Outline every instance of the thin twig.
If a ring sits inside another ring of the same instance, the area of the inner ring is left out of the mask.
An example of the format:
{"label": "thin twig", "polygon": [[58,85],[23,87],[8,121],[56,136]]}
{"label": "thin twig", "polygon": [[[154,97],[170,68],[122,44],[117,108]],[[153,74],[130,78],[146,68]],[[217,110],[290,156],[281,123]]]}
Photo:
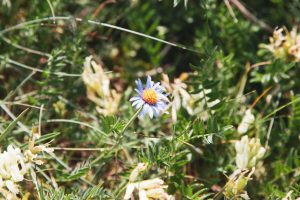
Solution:
{"label": "thin twig", "polygon": [[254,101],[249,108],[252,109],[264,95],[266,95],[272,87],[268,87],[267,89],[263,91],[263,93],[258,96]]}
{"label": "thin twig", "polygon": [[94,12],[92,16],[92,19],[95,19],[99,14],[105,7],[107,4],[116,3],[116,1],[114,0],[107,0],[103,2],[99,4],[99,5],[95,11]]}
{"label": "thin twig", "polygon": [[229,0],[232,4],[236,6],[239,11],[248,19],[252,22],[256,24],[262,28],[263,29],[267,31],[272,33],[273,32],[273,28],[269,25],[267,24],[263,21],[259,19],[250,12],[242,3],[237,0]]}
{"label": "thin twig", "polygon": [[[101,26],[113,29],[118,30],[136,35],[160,42],[169,45],[186,50],[196,53],[200,53],[200,52],[194,49],[189,48],[183,45],[174,43],[164,40],[145,34],[118,26],[112,25],[113,24],[104,23],[97,21],[89,20],[85,20],[81,18],[68,17],[62,16],[56,16],[55,19],[57,20],[61,20],[74,21],[92,24]],[[47,18],[42,18],[29,21],[21,23],[11,27],[5,29],[1,31],[0,32],[0,36],[6,33],[14,30],[21,29],[29,25],[41,23],[48,21],[50,21],[54,19],[53,17],[45,17]]]}
{"label": "thin twig", "polygon": [[108,149],[106,148],[76,148],[60,147],[48,147],[51,149],[55,150],[70,151],[104,151]]}
{"label": "thin twig", "polygon": [[[4,60],[11,64],[13,64],[22,68],[24,68],[35,72],[44,73],[45,70],[40,69],[29,66],[18,62],[9,58],[5,58],[4,56],[0,56],[0,59]],[[63,72],[49,72],[49,74],[60,76],[75,77],[79,77],[82,75],[80,74],[71,74]]]}
{"label": "thin twig", "polygon": [[2,35],[0,38],[4,39],[2,40],[9,44],[17,48],[27,52],[30,53],[36,54],[39,55],[48,57],[52,57],[51,54],[46,53],[36,50],[25,47],[18,44],[13,43],[10,39],[7,38]]}
{"label": "thin twig", "polygon": [[262,62],[256,63],[250,66],[251,69],[261,66],[267,65],[271,64],[271,61],[266,61]]}
{"label": "thin twig", "polygon": [[239,20],[235,17],[237,16],[235,15],[231,5],[230,6],[229,0],[224,0],[224,2],[226,6],[227,7],[230,14],[234,20],[235,23],[239,22],[237,21]]}
{"label": "thin twig", "polygon": [[69,123],[77,124],[88,127],[104,135],[105,136],[109,136],[106,133],[99,129],[95,127],[90,125],[90,124],[74,120],[66,119],[51,119],[46,121],[47,123],[56,122],[54,123],[58,122]]}

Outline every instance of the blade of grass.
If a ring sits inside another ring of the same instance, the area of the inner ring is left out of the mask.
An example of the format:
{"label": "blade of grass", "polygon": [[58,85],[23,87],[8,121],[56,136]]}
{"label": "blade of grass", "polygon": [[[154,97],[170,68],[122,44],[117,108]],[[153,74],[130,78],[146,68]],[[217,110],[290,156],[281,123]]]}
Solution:
{"label": "blade of grass", "polygon": [[73,120],[65,119],[53,119],[45,121],[48,123],[55,122],[53,123],[57,122],[70,123],[77,124],[88,127],[98,132],[99,133],[103,134],[105,136],[109,136],[106,133],[93,126],[92,126],[89,124],[82,122]]}
{"label": "blade of grass", "polygon": [[[6,105],[2,104],[0,104],[0,107],[14,120],[18,119],[17,118],[7,107]],[[29,134],[31,134],[31,132],[24,124],[19,121],[17,121],[18,127],[19,125],[21,129],[25,132]]]}
{"label": "blade of grass", "polygon": [[277,109],[276,109],[272,112],[266,116],[261,120],[266,121],[267,121],[267,119],[271,116],[275,114],[286,107],[300,100],[300,96],[299,98],[297,98],[294,100],[282,106]]}
{"label": "blade of grass", "polygon": [[[35,144],[39,144],[54,138],[58,136],[59,134],[60,136],[60,132],[52,132],[54,133],[49,133],[45,135],[43,135],[39,138],[36,140],[35,139]],[[27,148],[28,144],[24,144],[19,147],[22,149]]]}
{"label": "blade of grass", "polygon": [[18,85],[14,90],[13,90],[9,92],[9,94],[2,100],[5,101],[12,97],[17,91],[17,90],[23,86],[23,85],[37,72],[33,71]]}
{"label": "blade of grass", "polygon": [[47,0],[47,2],[50,8],[52,16],[53,16],[53,23],[55,24],[56,23],[55,18],[55,13],[53,7],[53,6],[50,0]]}
{"label": "blade of grass", "polygon": [[39,127],[38,132],[39,130],[39,135],[43,134],[42,133],[42,129],[41,131],[42,127],[42,116],[44,108],[44,104],[42,104],[40,108],[39,121]]}
{"label": "blade of grass", "polygon": [[43,199],[40,192],[40,188],[36,174],[32,167],[30,169],[30,173],[34,184],[38,193],[39,199],[42,200]]}
{"label": "blade of grass", "polygon": [[[0,104],[15,105],[27,107],[32,108],[39,109],[40,111],[40,107],[31,105],[29,104],[21,103],[17,102],[3,101],[0,100]],[[45,108],[44,110],[46,110]]]}
{"label": "blade of grass", "polygon": [[53,177],[53,181],[46,173],[44,173],[42,169],[37,166],[35,166],[35,168],[39,174],[40,173],[43,177],[44,175],[44,177],[48,182],[52,184],[52,185],[56,190],[58,188],[57,184],[54,179]]}
{"label": "blade of grass", "polygon": [[17,118],[13,120],[14,121],[9,124],[9,125],[0,136],[0,142],[6,138],[7,136],[17,124],[18,121],[26,114],[29,109],[28,107],[27,109],[22,112]]}
{"label": "blade of grass", "polygon": [[60,147],[49,147],[54,150],[69,151],[104,151],[109,149],[107,148],[76,148]]}

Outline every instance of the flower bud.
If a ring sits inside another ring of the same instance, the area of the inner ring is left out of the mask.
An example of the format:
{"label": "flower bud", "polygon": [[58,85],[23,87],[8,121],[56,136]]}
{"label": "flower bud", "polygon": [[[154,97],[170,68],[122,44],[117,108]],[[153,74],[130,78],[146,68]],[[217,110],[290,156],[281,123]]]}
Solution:
{"label": "flower bud", "polygon": [[239,134],[243,134],[247,132],[249,128],[250,125],[254,123],[255,119],[254,115],[252,114],[250,109],[246,110],[246,111],[241,123],[239,124],[238,129],[239,130],[237,130]]}
{"label": "flower bud", "polygon": [[236,163],[237,167],[241,169],[255,167],[256,163],[262,158],[265,153],[265,148],[261,147],[260,140],[255,138],[253,138],[249,140],[248,136],[243,136],[240,141],[239,141],[235,143],[235,148],[237,153],[236,158]]}

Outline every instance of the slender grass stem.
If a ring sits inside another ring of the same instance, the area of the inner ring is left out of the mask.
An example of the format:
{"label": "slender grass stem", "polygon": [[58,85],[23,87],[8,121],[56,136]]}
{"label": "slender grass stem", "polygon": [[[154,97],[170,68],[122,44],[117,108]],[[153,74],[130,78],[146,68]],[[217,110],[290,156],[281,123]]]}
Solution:
{"label": "slender grass stem", "polygon": [[11,98],[17,91],[19,89],[35,74],[35,71],[34,71],[32,72],[18,85],[14,90],[10,91],[8,95],[2,100],[5,101]]}
{"label": "slender grass stem", "polygon": [[57,122],[70,123],[77,124],[88,127],[106,136],[109,136],[106,133],[95,127],[90,125],[91,124],[83,123],[85,122],[80,122],[75,120],[63,119],[53,119],[45,121],[49,123],[53,122]]}
{"label": "slender grass stem", "polygon": [[298,98],[297,98],[282,106],[277,109],[276,109],[272,112],[266,116],[261,120],[266,121],[270,118],[268,117],[270,117],[286,107],[290,105],[299,101],[300,101],[300,97]]}
{"label": "slender grass stem", "polygon": [[[41,108],[37,106],[35,106],[28,104],[16,102],[5,101],[1,101],[0,99],[0,104],[13,105],[15,105],[27,107],[38,109],[40,110]],[[44,110],[46,110],[45,108]]]}
{"label": "slender grass stem", "polygon": [[42,117],[44,108],[44,104],[42,104],[40,108],[39,121],[39,127],[38,132],[39,130],[39,135],[43,134],[42,133],[42,129],[41,131],[42,127]]}
{"label": "slender grass stem", "polygon": [[43,199],[40,192],[40,186],[38,185],[40,185],[35,172],[31,166],[30,171],[30,173],[34,184],[36,188],[39,198],[39,199]]}
{"label": "slender grass stem", "polygon": [[[6,105],[2,104],[0,104],[0,106],[7,114],[11,119],[16,120],[17,118],[8,108]],[[18,125],[22,130],[30,135],[31,133],[31,132],[28,127],[23,124],[22,122],[18,121],[17,123]]]}
{"label": "slender grass stem", "polygon": [[130,119],[124,127],[122,131],[121,130],[121,135],[125,134],[124,133],[132,122],[133,122],[141,111],[143,107],[143,106],[136,111],[136,112]]}
{"label": "slender grass stem", "polygon": [[56,23],[55,18],[56,20],[55,15],[55,14],[53,6],[50,0],[47,0],[47,2],[50,8],[52,16],[53,16],[53,23],[55,24]]}
{"label": "slender grass stem", "polygon": [[104,151],[108,149],[106,148],[76,148],[60,147],[49,147],[54,150],[69,151]]}
{"label": "slender grass stem", "polygon": [[29,53],[36,54],[41,56],[45,56],[49,58],[51,57],[51,54],[47,53],[32,49],[22,46],[18,44],[16,44],[9,39],[3,36],[0,37],[1,39],[2,37],[2,40],[16,48],[20,49]]}
{"label": "slender grass stem", "polygon": [[180,44],[178,44],[164,40],[136,31],[135,31],[118,26],[117,26],[110,24],[92,20],[85,20],[81,18],[76,18],[69,16],[70,17],[62,16],[57,16],[53,17],[49,17],[37,19],[21,23],[16,25],[0,31],[0,36],[6,33],[14,30],[21,29],[29,25],[55,20],[61,20],[74,21],[86,23],[93,24],[109,28],[114,29],[125,32],[135,35],[143,37],[159,42],[172,46],[186,50],[196,53],[200,53],[200,52],[194,49],[192,49]]}
{"label": "slender grass stem", "polygon": [[[9,58],[3,57],[5,56],[0,56],[0,59],[4,60],[9,63],[20,67],[23,68],[30,70],[34,72],[36,72],[43,73],[44,71],[44,70],[32,67],[18,62]],[[49,74],[60,76],[76,77],[80,77],[82,75],[80,74],[71,74],[63,72],[49,72]]]}

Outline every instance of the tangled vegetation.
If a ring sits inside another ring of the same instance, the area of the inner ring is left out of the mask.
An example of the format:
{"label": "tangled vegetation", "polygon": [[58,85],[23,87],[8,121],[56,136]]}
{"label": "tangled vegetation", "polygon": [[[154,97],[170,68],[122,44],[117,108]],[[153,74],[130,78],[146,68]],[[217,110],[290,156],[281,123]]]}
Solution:
{"label": "tangled vegetation", "polygon": [[133,0],[105,0],[101,1],[81,0],[72,1],[64,0],[17,0],[0,0],[0,169],[0,199],[21,200],[39,199],[43,200],[80,199],[168,200],[187,199],[277,199],[290,200],[300,198],[300,160],[299,150],[300,131],[300,0],[243,1],[239,0],[155,0],[151,1]]}

